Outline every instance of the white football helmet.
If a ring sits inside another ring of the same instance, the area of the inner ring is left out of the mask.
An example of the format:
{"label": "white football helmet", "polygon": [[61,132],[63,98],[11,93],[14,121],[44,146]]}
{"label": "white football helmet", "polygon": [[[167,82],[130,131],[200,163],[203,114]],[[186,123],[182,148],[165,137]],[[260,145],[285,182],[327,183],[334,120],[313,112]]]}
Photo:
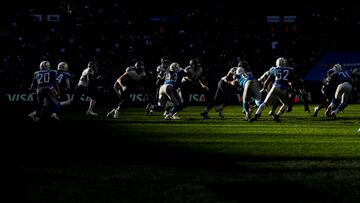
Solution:
{"label": "white football helmet", "polygon": [[287,64],[287,62],[285,58],[281,57],[277,59],[276,62],[276,67],[285,67]]}
{"label": "white football helmet", "polygon": [[40,66],[40,70],[46,70],[50,69],[50,65],[49,61],[43,61],[41,62],[39,68]]}
{"label": "white football helmet", "polygon": [[175,71],[179,70],[180,68],[179,64],[175,62],[171,63],[169,70],[170,71],[172,72]]}
{"label": "white football helmet", "polygon": [[342,66],[340,64],[336,64],[333,66],[333,69],[335,72],[339,72],[343,70]]}
{"label": "white football helmet", "polygon": [[60,62],[58,65],[57,69],[59,70],[68,71],[68,64],[65,62]]}
{"label": "white football helmet", "polygon": [[235,75],[243,75],[241,74],[245,73],[245,69],[242,67],[237,67],[236,70]]}
{"label": "white football helmet", "polygon": [[230,69],[228,73],[228,76],[230,74],[235,75],[237,70],[237,67],[234,67],[230,68]]}

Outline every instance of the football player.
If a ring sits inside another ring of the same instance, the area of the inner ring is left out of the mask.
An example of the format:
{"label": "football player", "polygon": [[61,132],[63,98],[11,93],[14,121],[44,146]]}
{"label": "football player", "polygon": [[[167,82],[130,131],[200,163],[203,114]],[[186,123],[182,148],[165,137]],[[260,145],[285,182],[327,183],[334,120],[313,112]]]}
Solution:
{"label": "football player", "polygon": [[65,62],[60,62],[57,67],[57,70],[56,79],[59,86],[59,98],[61,106],[69,105],[71,102],[71,96],[67,97],[66,98],[66,94],[70,93],[70,78],[71,76],[69,72],[68,71],[68,64]]}
{"label": "football player", "polygon": [[343,69],[341,65],[337,64],[333,67],[335,67],[335,71],[330,77],[329,84],[334,83],[337,87],[336,86],[335,96],[328,107],[327,108],[326,112],[326,116],[331,117],[336,120],[336,116],[338,112],[344,110],[348,104],[348,102],[352,89],[352,82],[351,73]]}
{"label": "football player", "polygon": [[150,106],[150,110],[156,111],[160,111],[164,110],[166,103],[169,102],[173,103],[174,106],[172,108],[165,116],[164,120],[175,120],[180,119],[180,117],[176,115],[182,108],[183,106],[182,101],[181,103],[179,92],[181,92],[181,88],[180,90],[182,78],[187,74],[183,69],[181,69],[178,63],[175,62],[170,65],[169,71],[166,73],[165,78],[164,84],[160,87],[159,94],[158,104],[156,105],[152,105]]}
{"label": "football player", "polygon": [[[291,80],[289,80],[288,96],[288,108],[287,112],[291,112],[292,111],[293,101],[296,95],[300,94],[303,99],[305,112],[310,113],[309,102],[307,98],[308,93],[306,92],[305,87],[304,81],[301,77],[300,79],[300,74],[295,72],[299,72],[298,68],[295,67],[298,66],[294,63],[292,58],[287,59],[287,66],[292,68],[295,70],[294,71],[292,75]],[[278,100],[274,100],[273,104],[272,105],[272,109],[269,113],[269,115],[273,115],[276,110],[276,108],[282,103]]]}
{"label": "football player", "polygon": [[83,70],[78,83],[76,87],[75,88],[73,99],[73,103],[77,106],[80,101],[80,97],[84,94],[90,97],[90,101],[88,109],[86,113],[87,115],[96,116],[98,115],[93,110],[93,109],[96,103],[96,76],[96,72],[98,68],[98,64],[94,61],[90,61],[87,65],[87,66],[88,67]]}
{"label": "football player", "polygon": [[239,84],[237,80],[235,78],[237,67],[233,67],[228,71],[227,75],[221,78],[218,83],[216,92],[213,98],[203,110],[200,114],[203,118],[204,119],[209,119],[209,117],[208,113],[212,107],[213,108],[216,104],[215,111],[219,113],[219,115],[220,119],[224,119],[224,114],[223,109],[225,105],[226,101],[229,97],[229,96],[233,95],[236,88]]}
{"label": "football player", "polygon": [[323,102],[319,105],[315,107],[314,108],[314,114],[311,116],[313,117],[317,117],[319,111],[324,108],[328,107],[335,93],[336,88],[335,83],[330,83],[330,79],[332,74],[334,73],[334,69],[329,69],[327,72],[327,76],[325,80],[324,79],[323,84],[321,88],[321,92],[323,97]]}
{"label": "football player", "polygon": [[277,98],[282,104],[277,114],[273,115],[273,119],[278,122],[280,121],[280,115],[287,111],[288,107],[287,88],[288,90],[288,81],[293,71],[293,68],[289,67],[287,67],[287,63],[285,58],[281,57],[276,60],[276,67],[272,67],[269,71],[269,75],[273,75],[275,78],[275,80],[272,86],[264,101],[258,108],[256,112],[254,117],[248,121],[252,122],[256,120],[260,117],[262,112],[267,106],[272,101]]}
{"label": "football player", "polygon": [[203,69],[199,60],[200,59],[191,59],[188,66],[183,70],[186,74],[186,75],[182,80],[182,94],[180,95],[180,99],[185,106],[188,102],[189,95],[191,90],[195,89],[199,89],[208,92],[209,88],[205,85],[201,78],[202,76]]}
{"label": "football player", "polygon": [[239,84],[243,89],[242,101],[243,105],[243,111],[245,114],[245,120],[249,120],[251,118],[250,103],[253,98],[257,107],[261,104],[261,99],[260,86],[259,82],[255,78],[249,68],[248,62],[246,61],[240,61],[237,68],[235,76],[239,83]]}
{"label": "football player", "polygon": [[115,81],[114,86],[114,90],[117,95],[119,99],[119,101],[118,105],[109,112],[108,111],[107,117],[112,118],[119,118],[120,114],[120,109],[122,104],[125,100],[129,98],[129,90],[133,87],[135,83],[146,76],[146,74],[144,64],[142,61],[138,61],[140,62],[136,62],[134,66],[127,67],[124,73]]}
{"label": "football player", "polygon": [[157,66],[156,70],[157,76],[156,81],[156,85],[157,89],[156,90],[156,94],[155,99],[158,99],[159,95],[159,91],[160,87],[164,84],[165,78],[166,73],[169,71],[170,61],[168,56],[165,56],[161,58],[161,64]]}
{"label": "football player", "polygon": [[52,113],[50,117],[56,120],[60,120],[57,114],[60,109],[60,105],[57,99],[58,91],[58,87],[56,79],[56,72],[50,69],[50,63],[47,61],[42,61],[40,64],[39,70],[35,72],[32,83],[30,89],[36,89],[36,99],[37,103],[35,112],[28,114],[34,121],[39,121],[42,116],[43,109],[45,105],[45,101],[48,101],[52,107]]}

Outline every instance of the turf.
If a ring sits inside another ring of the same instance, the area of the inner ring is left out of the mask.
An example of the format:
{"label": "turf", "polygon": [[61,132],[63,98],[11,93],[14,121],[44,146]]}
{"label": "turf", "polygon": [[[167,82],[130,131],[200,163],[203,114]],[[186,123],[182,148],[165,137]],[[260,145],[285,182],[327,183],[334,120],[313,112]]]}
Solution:
{"label": "turf", "polygon": [[27,201],[38,202],[247,202],[265,201],[288,202],[357,202],[360,198],[360,114],[360,104],[352,104],[347,107],[344,113],[339,113],[336,121],[326,118],[323,111],[315,119],[300,106],[295,106],[293,112],[284,114],[279,123],[272,120],[265,111],[260,119],[252,123],[244,121],[240,106],[229,106],[225,108],[225,119],[219,119],[215,111],[210,112],[211,119],[201,120],[200,113],[203,107],[189,107],[180,113],[181,120],[164,121],[160,113],[145,117],[143,108],[123,108],[119,120],[105,118],[106,111],[99,109],[99,117],[88,117],[78,112],[65,112],[62,116],[63,121],[59,123],[47,122],[36,123],[24,122],[21,128],[41,133],[34,137],[20,135],[17,147],[28,150],[27,154],[17,154],[16,169],[20,171],[20,183],[25,187]]}

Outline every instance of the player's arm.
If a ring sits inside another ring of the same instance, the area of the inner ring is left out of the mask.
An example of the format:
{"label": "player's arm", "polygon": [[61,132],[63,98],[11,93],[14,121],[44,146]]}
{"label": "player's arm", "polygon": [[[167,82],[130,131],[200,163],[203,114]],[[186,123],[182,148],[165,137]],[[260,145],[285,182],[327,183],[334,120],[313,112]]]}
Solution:
{"label": "player's arm", "polygon": [[86,74],[87,80],[89,83],[90,84],[92,84],[94,82],[95,78],[94,71],[89,72],[91,71],[89,71],[87,75]]}
{"label": "player's arm", "polygon": [[69,91],[71,87],[70,84],[70,78],[68,78],[70,77],[66,78],[65,83],[65,90],[68,91]]}
{"label": "player's arm", "polygon": [[268,75],[264,83],[263,82],[263,86],[261,90],[259,91],[262,92],[266,92],[266,90],[269,84],[273,81],[274,77],[272,75]]}
{"label": "player's arm", "polygon": [[238,84],[238,77],[236,77],[236,69],[238,68],[231,68],[228,73],[227,73],[225,77],[225,81],[230,85],[236,86],[234,85]]}
{"label": "player's arm", "polygon": [[145,77],[146,77],[146,72],[144,68],[142,68],[137,71],[135,72],[138,74],[139,80]]}
{"label": "player's arm", "polygon": [[35,92],[37,83],[37,80],[35,74],[34,76],[31,83],[29,90],[32,92]]}
{"label": "player's arm", "polygon": [[130,70],[126,73],[132,78],[130,79],[137,81],[141,79],[143,77],[147,75],[145,74],[147,73],[143,72],[139,74],[134,70]]}
{"label": "player's arm", "polygon": [[198,80],[198,81],[201,87],[207,91],[210,89],[199,79]]}
{"label": "player's arm", "polygon": [[187,67],[184,69],[185,74],[184,75],[183,80],[188,81],[192,81],[192,78],[195,73],[194,72],[191,68]]}
{"label": "player's arm", "polygon": [[258,82],[262,84],[264,84],[266,80],[266,78],[267,80],[269,75],[270,75],[269,71],[266,71],[259,79],[258,77]]}
{"label": "player's arm", "polygon": [[50,75],[51,79],[50,79],[52,82],[52,86],[54,87],[54,91],[53,93],[56,97],[60,96],[60,89],[58,84],[58,80],[56,78],[56,73],[55,71],[51,71],[51,77]]}
{"label": "player's arm", "polygon": [[231,68],[227,74],[226,77],[229,78],[234,78],[234,76],[236,73],[236,68]]}

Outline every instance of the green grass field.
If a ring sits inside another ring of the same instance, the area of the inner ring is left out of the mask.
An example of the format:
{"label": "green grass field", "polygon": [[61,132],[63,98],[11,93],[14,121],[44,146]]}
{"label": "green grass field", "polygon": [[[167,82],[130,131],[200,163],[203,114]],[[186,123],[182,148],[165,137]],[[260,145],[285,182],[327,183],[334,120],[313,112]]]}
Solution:
{"label": "green grass field", "polygon": [[[121,110],[121,118],[116,120],[105,118],[106,111],[99,111],[99,117],[90,117],[80,114],[67,112],[63,116],[64,121],[59,124],[50,124],[59,127],[58,133],[51,138],[43,136],[37,137],[36,141],[41,141],[37,152],[30,153],[18,166],[23,173],[29,201],[38,202],[259,202],[271,201],[278,202],[358,202],[360,197],[360,117],[360,104],[347,106],[344,113],[339,113],[336,121],[325,117],[323,110],[317,118],[312,118],[311,114],[304,112],[302,106],[295,106],[293,112],[284,114],[280,123],[275,122],[267,114],[269,107],[265,110],[261,118],[253,123],[244,121],[240,106],[229,106],[225,108],[225,120],[220,120],[213,109],[210,113],[211,120],[201,120],[200,113],[203,107],[189,107],[180,113],[181,120],[165,121],[159,112],[151,116],[144,116],[144,108],[125,108]],[[43,124],[26,123],[26,128],[41,129]],[[76,134],[63,136],[64,132],[75,129]],[[40,158],[45,151],[50,158]]]}

